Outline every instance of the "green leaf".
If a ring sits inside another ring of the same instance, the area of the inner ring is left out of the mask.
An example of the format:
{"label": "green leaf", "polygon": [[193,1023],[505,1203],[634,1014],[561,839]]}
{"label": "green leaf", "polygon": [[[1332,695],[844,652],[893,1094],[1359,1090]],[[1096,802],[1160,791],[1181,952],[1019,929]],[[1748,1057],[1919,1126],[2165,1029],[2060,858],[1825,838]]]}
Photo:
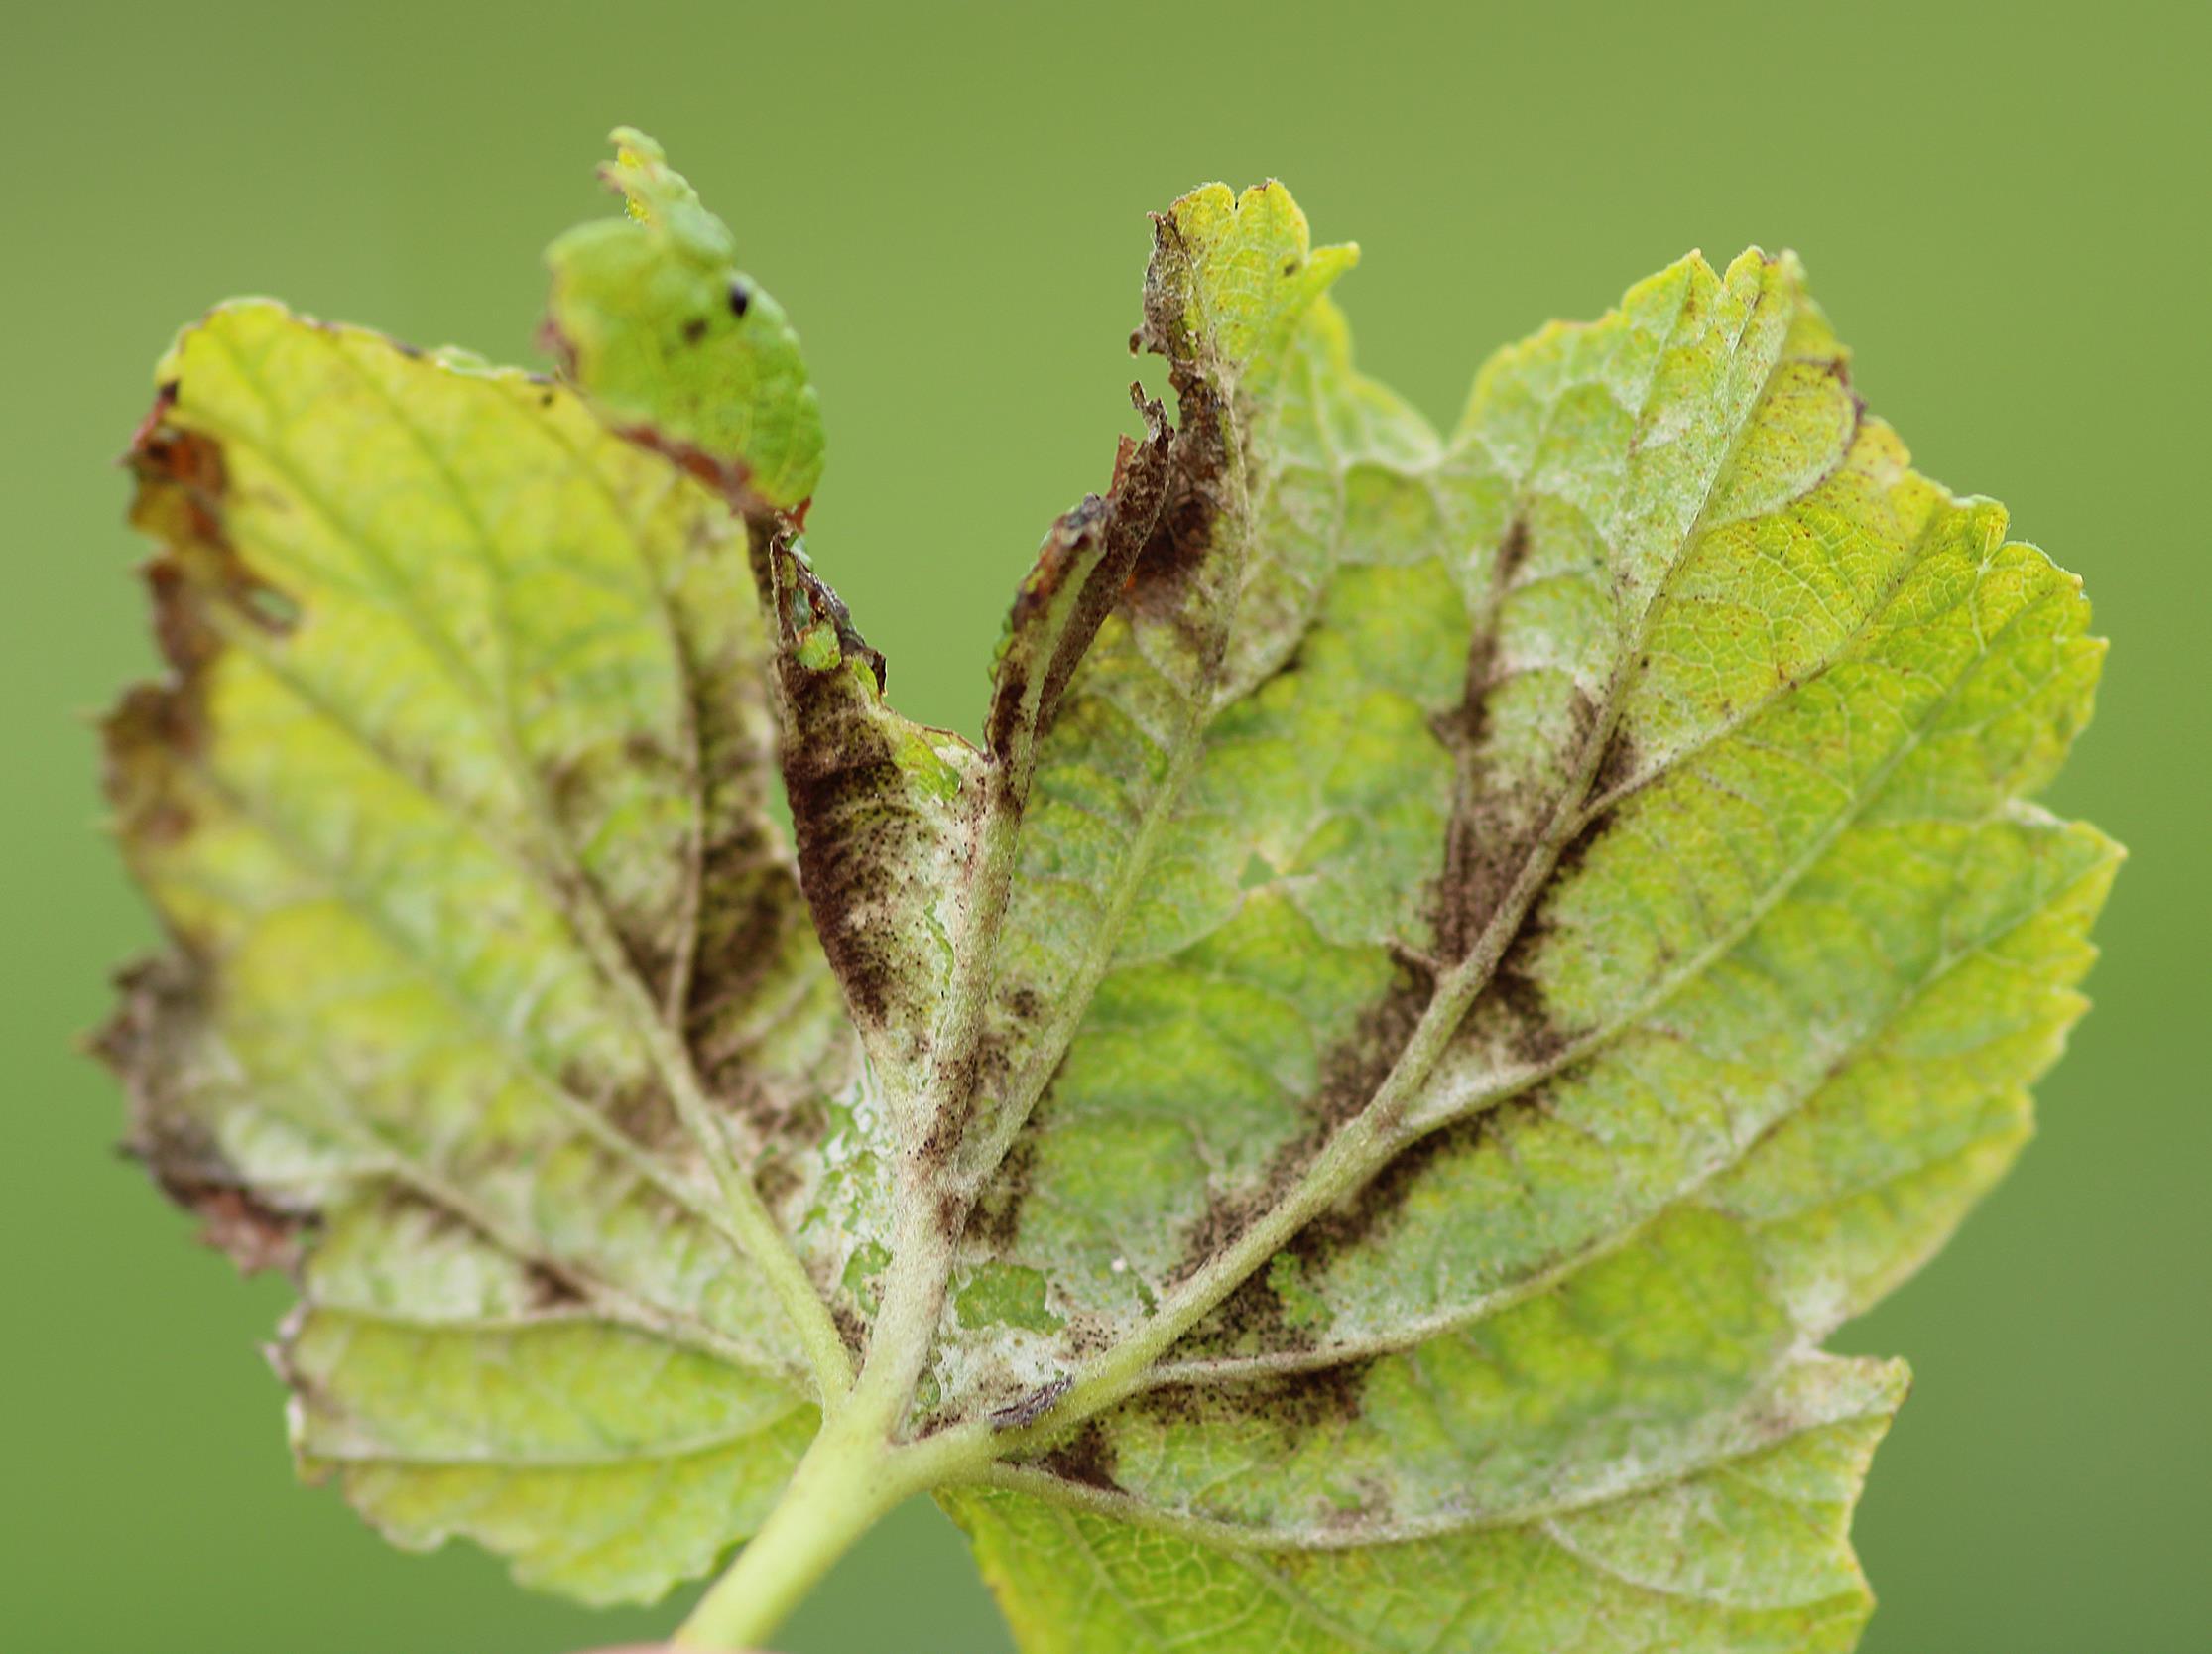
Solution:
{"label": "green leaf", "polygon": [[[340,1459],[360,1502],[407,1538],[468,1530],[520,1558],[527,1576],[599,1599],[650,1597],[712,1561],[786,1475],[806,1434],[770,1428],[717,1454],[698,1452],[700,1414],[783,1421],[812,1406],[805,1337],[779,1311],[767,1209],[748,1226],[716,1171],[740,1159],[784,1188],[776,1208],[796,1222],[818,1176],[808,1143],[828,1125],[818,1099],[855,1059],[769,810],[771,726],[742,540],[719,501],[662,460],[607,434],[569,391],[248,304],[223,309],[185,333],[160,370],[164,391],[134,449],[138,522],[165,543],[148,572],[172,679],[134,691],[108,722],[109,786],[125,853],[177,944],[172,959],[140,971],[107,1045],[139,1094],[133,1140],[165,1184],[259,1257],[298,1234],[313,1256],[289,1364],[308,1396],[300,1449],[310,1468]],[[544,1416],[456,1409],[430,1452],[378,1367],[501,1368],[552,1339],[580,1394],[539,1391]],[[608,1528],[647,1522],[654,1542],[587,1548],[573,1523],[586,1486],[490,1487],[462,1462],[509,1467],[620,1403],[641,1405],[588,1479]],[[340,1336],[359,1286],[326,1299],[322,1257],[350,1226],[399,1223],[380,1250],[378,1301],[424,1325],[412,1335]],[[669,1401],[654,1368],[706,1361],[721,1400]],[[465,1285],[453,1249],[424,1255],[417,1210],[474,1238]],[[657,1461],[655,1443],[681,1439],[686,1458]]]}
{"label": "green leaf", "polygon": [[661,447],[726,489],[781,507],[799,507],[815,490],[822,466],[823,437],[818,403],[791,324],[780,305],[735,265],[736,241],[650,138],[625,127],[614,134],[619,156],[601,174],[626,198],[627,218],[583,225],[560,238],[547,254],[553,278],[548,327],[575,374],[588,381],[602,410],[631,437]]}
{"label": "green leaf", "polygon": [[[2115,851],[2025,804],[2085,718],[2099,660],[2076,582],[2005,536],[2002,512],[1927,485],[1850,393],[1842,358],[1791,261],[1749,255],[1719,274],[1694,258],[1641,287],[1602,324],[1549,330],[1487,368],[1451,444],[1336,440],[1336,569],[1292,662],[1243,701],[1220,699],[1167,826],[1188,846],[1151,926],[1140,908],[966,1248],[1045,1274],[1065,1336],[955,1350],[986,1397],[1077,1372],[1069,1402],[1122,1398],[997,1479],[1088,1513],[1067,1539],[1127,1598],[1213,1571],[1204,1546],[1329,1556],[1309,1587],[1338,1607],[1281,1621],[1234,1606],[1125,1634],[1221,1646],[1560,1646],[1499,1606],[1457,1606],[1454,1630],[1383,1631],[1390,1548],[1508,1531],[1607,1514],[1782,1454],[1834,1422],[1799,1405],[1805,1349],[1919,1264],[2026,1138],[2025,1086],[2057,1055]],[[1799,1611],[1802,1579],[1829,1582],[1778,1646],[1812,1645],[1815,1621],[1848,1639],[1867,1602],[1847,1564],[1763,1554],[1753,1533],[1716,1531],[1711,1568]],[[1760,1646],[1773,1627],[1659,1609],[1617,1618],[1621,1646]],[[1034,1647],[1092,1647],[1083,1617],[1026,1601],[1036,1576],[1008,1561],[993,1576]],[[1035,1528],[1026,1503],[957,1502],[989,1559]],[[1885,1380],[1849,1410],[1862,1460],[1902,1388]],[[1187,1546],[1099,1536],[1108,1519],[1169,1527]],[[1530,1571],[1485,1551],[1452,1569]],[[1153,1588],[1128,1576],[1129,1557],[1158,1558]]]}
{"label": "green leaf", "polygon": [[283,1372],[297,1395],[293,1439],[305,1470],[339,1474],[352,1501],[395,1542],[419,1549],[460,1533],[516,1558],[517,1578],[597,1601],[630,1599],[710,1568],[731,1537],[755,1528],[816,1429],[818,1414],[783,1377],[754,1371],[669,1337],[648,1336],[597,1313],[436,1207],[388,1193],[331,1210],[306,1277],[306,1303],[283,1347]]}
{"label": "green leaf", "polygon": [[1865,1589],[1846,1539],[1850,1508],[1874,1447],[1904,1389],[1902,1366],[1869,1363],[1808,1373],[1798,1433],[1692,1473],[1589,1507],[1552,1509],[1389,1546],[1266,1551],[1133,1525],[1089,1509],[1004,1491],[960,1493],[951,1501],[1025,1650],[1144,1654],[1180,1648],[1355,1650],[1360,1654],[1481,1647],[1487,1654],[1627,1653],[1655,1648],[1787,1650],[1794,1654],[1849,1650],[1865,1614]]}
{"label": "green leaf", "polygon": [[133,1086],[136,1147],[241,1261],[290,1264],[303,1288],[284,1353],[300,1455],[404,1544],[464,1534],[514,1558],[522,1578],[597,1600],[651,1596],[755,1535],[678,1638],[702,1649],[756,1644],[866,1525],[904,1494],[933,1488],[966,1528],[1026,1650],[1849,1649],[1871,1604],[1847,1536],[1865,1464],[1905,1389],[1903,1365],[1826,1355],[1822,1340],[1925,1262],[2027,1140],[2029,1086],[2060,1052],[2118,849],[2031,804],[2087,719],[2101,657],[2076,580],[2008,535],[2002,508],[1931,484],[1851,389],[1847,360],[1790,256],[1678,262],[1591,325],[1554,325],[1493,359],[1448,438],[1357,369],[1332,288],[1356,255],[1314,245],[1287,190],[1203,188],[1159,217],[1136,345],[1164,357],[1175,414],[1144,396],[1106,486],[1053,524],[1013,603],[979,740],[912,723],[800,534],[820,434],[790,326],[651,141],[620,133],[628,218],[569,233],[553,251],[562,385],[237,305],[184,333],[133,454],[170,683],[130,695],[107,728],[120,838],[177,946],[137,972],[103,1047]]}

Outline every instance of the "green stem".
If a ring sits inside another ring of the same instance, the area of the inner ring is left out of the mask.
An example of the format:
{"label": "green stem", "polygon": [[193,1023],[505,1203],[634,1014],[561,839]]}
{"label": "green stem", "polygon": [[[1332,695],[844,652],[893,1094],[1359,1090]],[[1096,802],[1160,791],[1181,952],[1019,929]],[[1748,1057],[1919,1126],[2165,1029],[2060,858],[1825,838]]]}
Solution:
{"label": "green stem", "polygon": [[927,1355],[952,1264],[952,1239],[926,1220],[927,1205],[912,1198],[903,1204],[895,1260],[863,1371],[799,1464],[782,1498],[727,1572],[709,1590],[672,1640],[673,1647],[727,1654],[759,1647],[869,1528],[906,1498],[956,1478],[988,1457],[988,1450],[949,1432],[911,1443],[896,1443]]}
{"label": "green stem", "polygon": [[730,1652],[755,1648],[774,1632],[850,1546],[905,1493],[887,1477],[883,1453],[833,1427],[822,1432],[801,1462],[791,1485],[759,1532],[745,1545],[734,1565],[713,1585],[672,1640],[676,1648]]}
{"label": "green stem", "polygon": [[893,1507],[922,1486],[887,1444],[879,1420],[861,1417],[861,1409],[849,1408],[824,1428],[800,1463],[788,1489],[758,1533],[743,1548],[733,1566],[715,1582],[672,1639],[674,1648],[732,1654],[761,1647],[856,1541]]}

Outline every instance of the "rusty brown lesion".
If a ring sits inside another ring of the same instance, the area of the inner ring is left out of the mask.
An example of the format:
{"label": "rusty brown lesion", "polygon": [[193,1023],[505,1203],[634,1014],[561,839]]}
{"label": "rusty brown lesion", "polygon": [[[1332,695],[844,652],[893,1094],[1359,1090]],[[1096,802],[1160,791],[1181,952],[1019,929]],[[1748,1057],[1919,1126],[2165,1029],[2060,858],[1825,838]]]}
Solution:
{"label": "rusty brown lesion", "polygon": [[[1107,493],[1090,495],[1054,522],[1016,597],[1009,617],[985,732],[985,749],[1002,765],[1025,766],[1035,744],[1051,726],[1068,684],[1103,623],[1123,597],[1144,553],[1154,539],[1163,508],[1173,487],[1176,439],[1168,427],[1163,405],[1131,385],[1132,400],[1148,428],[1144,438],[1120,441]],[[1055,635],[1040,636],[1070,577],[1082,580],[1072,607]]]}
{"label": "rusty brown lesion", "polygon": [[1365,1010],[1350,1032],[1321,1054],[1317,1086],[1301,1103],[1305,1127],[1276,1150],[1259,1179],[1249,1185],[1214,1193],[1197,1218],[1184,1230],[1177,1260],[1165,1274],[1163,1283],[1170,1289],[1195,1276],[1301,1184],[1313,1163],[1343,1126],[1364,1112],[1398,1064],[1432,999],[1434,982],[1423,970],[1403,961],[1395,966],[1391,987]]}
{"label": "rusty brown lesion", "polygon": [[259,1190],[227,1160],[216,1143],[212,1127],[190,1108],[207,1054],[210,985],[203,966],[184,954],[140,960],[117,974],[118,1005],[107,1021],[85,1041],[85,1049],[123,1083],[129,1112],[121,1152],[144,1167],[166,1198],[198,1220],[201,1242],[230,1256],[244,1274],[275,1269],[295,1274],[321,1216],[317,1209]]}
{"label": "rusty brown lesion", "polygon": [[1086,1420],[1074,1433],[1043,1454],[1036,1462],[1037,1466],[1067,1482],[1099,1491],[1112,1492],[1122,1491],[1116,1477],[1118,1449],[1103,1420],[1096,1417]]}
{"label": "rusty brown lesion", "polygon": [[[1491,700],[1508,679],[1500,648],[1500,618],[1532,551],[1533,531],[1526,511],[1514,515],[1495,550],[1489,593],[1475,617],[1459,702],[1432,721],[1434,729],[1455,761],[1454,803],[1447,825],[1442,868],[1431,892],[1432,928],[1438,959],[1449,966],[1468,958],[1511,895],[1554,800],[1526,784],[1506,785],[1485,754],[1491,731]],[[1572,707],[1579,739],[1596,723],[1597,707],[1578,691]]]}
{"label": "rusty brown lesion", "polygon": [[151,599],[153,636],[168,671],[163,679],[132,685],[101,722],[104,791],[124,844],[175,844],[194,826],[194,810],[179,781],[177,759],[201,753],[208,737],[204,693],[209,670],[225,647],[218,608],[237,621],[280,635],[293,624],[291,600],[249,570],[229,538],[224,518],[229,481],[222,449],[213,439],[171,421],[181,387],[165,383],[122,460],[136,482],[127,520],[154,541],[157,549],[141,570]]}
{"label": "rusty brown lesion", "polygon": [[863,692],[843,665],[816,671],[798,659],[799,638],[806,628],[826,620],[834,628],[845,663],[857,660],[866,668],[880,701],[884,661],[853,628],[847,610],[787,538],[769,550],[777,642],[776,667],[784,726],[782,769],[793,821],[800,884],[825,954],[862,1027],[903,1028],[920,1038],[927,993],[883,917],[915,904],[932,844],[930,831],[909,806],[908,781],[882,714],[857,702]]}
{"label": "rusty brown lesion", "polygon": [[1126,1404],[1134,1415],[1163,1427],[1184,1427],[1205,1431],[1254,1421],[1302,1436],[1329,1426],[1356,1422],[1364,1415],[1366,1383],[1377,1362],[1372,1355],[1359,1355],[1327,1364],[1242,1378],[1229,1383],[1169,1382],[1142,1391]]}
{"label": "rusty brown lesion", "polygon": [[[208,743],[206,679],[225,646],[218,606],[237,621],[278,632],[289,627],[289,609],[256,597],[276,595],[246,568],[227,532],[228,466],[217,442],[171,419],[183,392],[175,381],[164,384],[122,460],[136,483],[127,520],[156,543],[142,572],[152,603],[152,631],[167,671],[163,679],[132,685],[100,722],[103,791],[127,858],[175,847],[196,830],[199,813],[186,774]],[[124,1084],[129,1113],[123,1152],[143,1165],[166,1196],[200,1220],[202,1239],[233,1257],[244,1271],[295,1267],[318,1213],[255,1189],[222,1155],[210,1126],[190,1106],[208,1061],[214,984],[192,939],[172,930],[172,952],[134,963],[117,974],[118,1007],[84,1044]]]}

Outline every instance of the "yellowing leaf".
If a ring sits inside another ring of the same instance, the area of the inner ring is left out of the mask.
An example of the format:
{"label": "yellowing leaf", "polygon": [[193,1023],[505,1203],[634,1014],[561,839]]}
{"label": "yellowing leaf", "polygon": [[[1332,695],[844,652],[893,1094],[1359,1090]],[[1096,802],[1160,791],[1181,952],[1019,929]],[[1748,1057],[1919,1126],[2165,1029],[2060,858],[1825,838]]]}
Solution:
{"label": "yellowing leaf", "polygon": [[[140,1093],[134,1140],[172,1191],[217,1212],[252,1203],[241,1238],[301,1227],[318,1260],[343,1210],[414,1234],[430,1212],[528,1281],[472,1285],[505,1297],[497,1336],[425,1307],[455,1265],[392,1239],[379,1266],[393,1312],[430,1318],[403,1365],[473,1369],[543,1346],[553,1323],[579,1373],[706,1359],[747,1419],[810,1412],[809,1343],[843,1357],[833,1333],[794,1328],[776,1288],[811,1293],[761,1197],[732,1204],[745,1177],[784,1167],[783,1210],[804,1211],[822,1090],[851,1070],[852,1048],[767,807],[772,732],[742,540],[719,501],[664,461],[607,434],[565,389],[516,373],[485,373],[257,304],[224,309],[186,332],[162,368],[162,397],[134,451],[139,521],[166,543],[149,572],[172,680],[134,691],[108,722],[109,786],[126,854],[177,943],[174,958],[141,973],[109,1045]],[[388,1337],[333,1340],[313,1261],[292,1368],[309,1397],[300,1449],[309,1465],[341,1458],[361,1501],[406,1536],[469,1530],[522,1557],[529,1576],[598,1598],[649,1597],[711,1561],[775,1489],[803,1442],[785,1427],[741,1453],[657,1465],[600,1508],[609,1518],[659,1500],[655,1539],[620,1559],[587,1548],[568,1508],[579,1492],[503,1493],[496,1517],[455,1461],[501,1462],[585,1401],[548,1380],[528,1407],[427,1457],[392,1420],[354,1418],[375,1367],[401,1362]],[[660,1431],[660,1385],[625,1380],[638,1443]],[[341,1416],[349,1450],[325,1451]]]}
{"label": "yellowing leaf", "polygon": [[812,393],[784,314],[732,265],[732,239],[647,139],[619,134],[627,214],[555,244],[553,316],[567,382],[490,371],[254,305],[223,309],[182,337],[134,454],[170,683],[133,692],[109,723],[110,785],[126,855],[173,935],[103,1042],[135,1090],[137,1148],[242,1261],[291,1265],[303,1290],[283,1355],[300,1455],[403,1544],[463,1534],[512,1557],[522,1578],[596,1600],[649,1597],[750,1539],[677,1645],[758,1644],[860,1532],[907,1493],[933,1489],[967,1530],[1023,1647],[1038,1654],[1849,1649],[1871,1605],[1847,1533],[1866,1463],[1905,1389],[1903,1364],[1829,1355],[1821,1342],[1927,1259],[2027,1140],[2029,1086],[2061,1051],[2118,849],[2032,804],[2086,721],[2102,654],[2076,580],[2009,534],[2003,509],[1931,484],[1851,389],[1847,361],[1791,256],[1680,261],[1590,325],[1554,325],[1493,359],[1448,438],[1356,369],[1333,288],[1354,252],[1319,247],[1284,187],[1198,190],[1159,217],[1136,343],[1163,355],[1177,412],[1145,398],[1107,485],[1052,524],[1013,603],[978,740],[912,723],[800,534],[821,454]]}

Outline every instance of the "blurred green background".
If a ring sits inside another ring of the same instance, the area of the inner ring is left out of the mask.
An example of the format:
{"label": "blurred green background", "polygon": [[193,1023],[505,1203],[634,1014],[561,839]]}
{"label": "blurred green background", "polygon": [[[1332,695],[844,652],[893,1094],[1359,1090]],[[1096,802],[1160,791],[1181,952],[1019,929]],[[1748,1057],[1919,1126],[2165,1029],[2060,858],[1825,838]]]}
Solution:
{"label": "blurred green background", "polygon": [[[2206,1075],[2207,734],[2212,628],[2203,597],[2208,136],[2201,81],[2212,12],[2174,7],[1834,6],[1018,7],[392,2],[370,10],[202,0],[189,7],[17,9],[0,43],[15,184],[0,256],[5,772],[5,1345],[0,1645],[41,1654],[547,1654],[660,1629],[674,1613],[593,1616],[519,1594],[481,1554],[390,1552],[329,1493],[293,1486],[273,1380],[254,1353],[286,1301],[277,1282],[240,1283],[112,1153],[119,1099],[69,1040],[104,1014],[104,973],[151,935],[95,827],[94,748],[80,717],[151,664],[115,455],[150,399],[150,365],[176,325],[221,295],[271,291],[316,313],[529,362],[547,238],[606,204],[587,176],[616,120],[653,130],[740,231],[744,259],[799,318],[825,398],[833,455],[810,538],[918,715],[972,725],[1004,603],[1046,522],[1108,471],[1152,208],[1203,178],[1290,180],[1325,239],[1360,238],[1368,260],[1343,288],[1367,366],[1448,422],[1483,354],[1554,315],[1587,316],[1687,246],[1796,245],[1857,358],[1856,382],[1937,477],[2007,499],[2019,531],[2084,573],[2114,647],[2099,718],[2056,796],[2132,845],[2074,1053],[2041,1090],[2043,1137],[1937,1266],[1846,1336],[1851,1348],[1909,1354],[1919,1379],[1862,1507],[1863,1555],[1884,1600],[1867,1651],[2202,1650],[2207,1632],[2212,1111]],[[1000,1650],[1004,1636],[947,1524],[917,1507],[874,1536],[787,1634],[794,1654]]]}

